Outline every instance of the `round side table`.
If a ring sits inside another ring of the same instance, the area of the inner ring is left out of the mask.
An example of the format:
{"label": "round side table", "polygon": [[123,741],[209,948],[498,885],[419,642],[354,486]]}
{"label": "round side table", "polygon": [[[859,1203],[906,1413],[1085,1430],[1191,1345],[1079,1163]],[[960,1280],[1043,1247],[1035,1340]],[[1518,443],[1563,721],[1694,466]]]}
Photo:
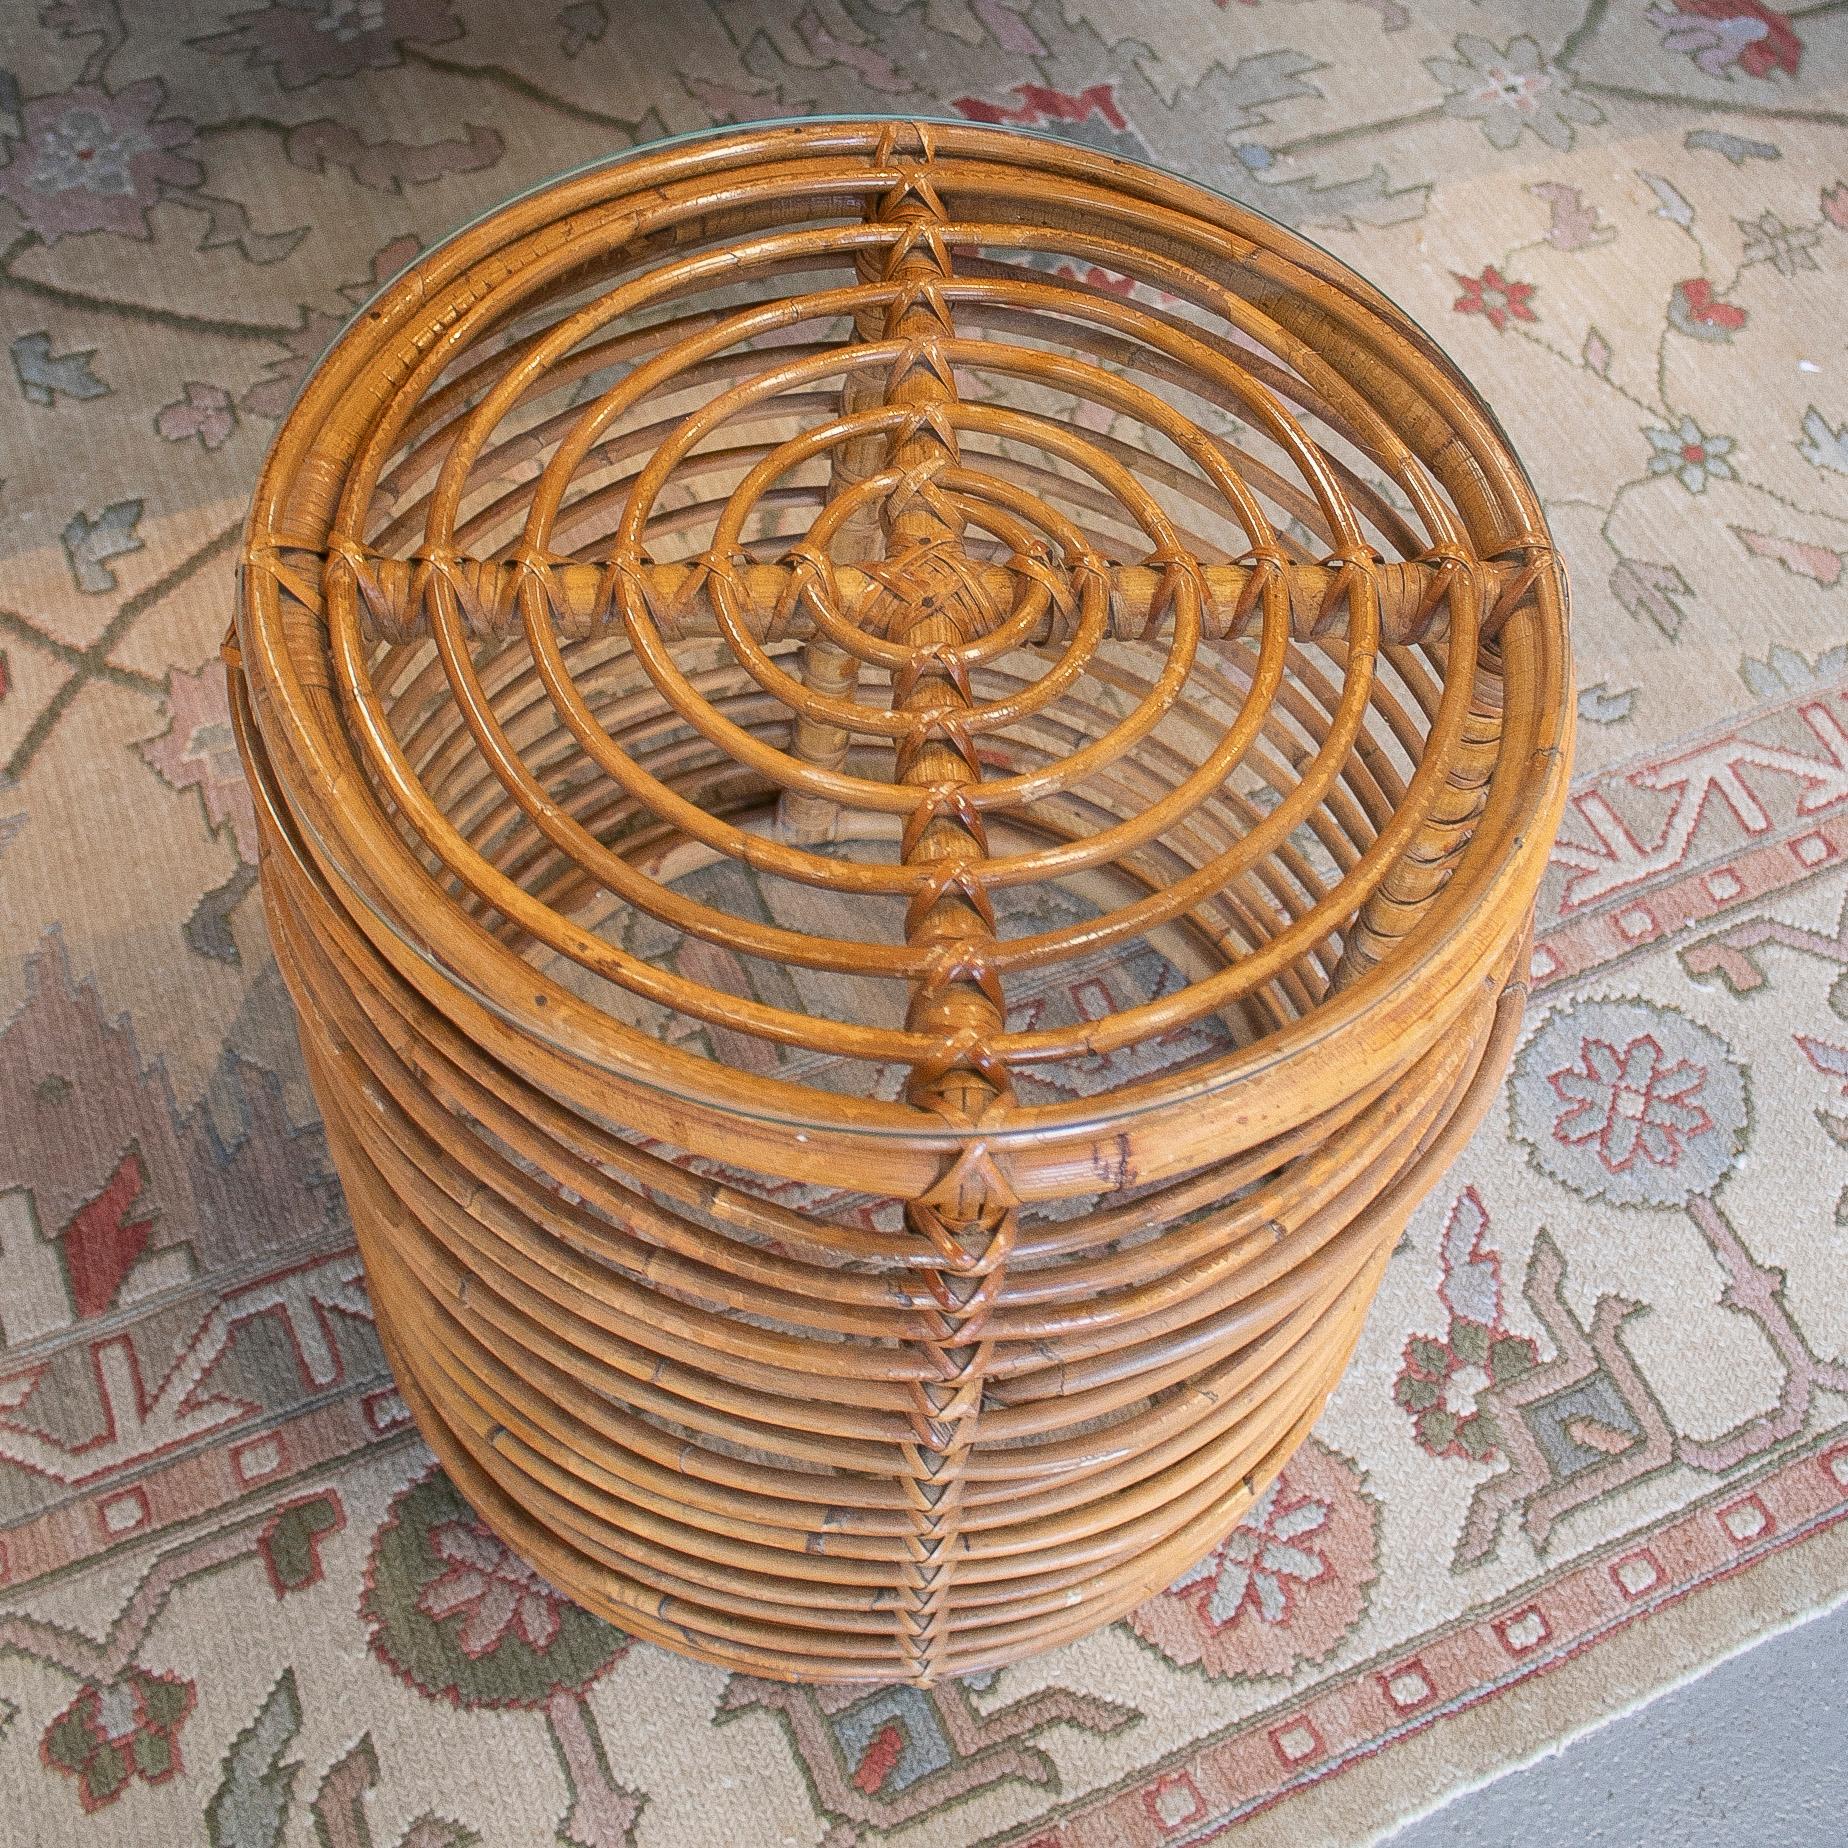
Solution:
{"label": "round side table", "polygon": [[733,1669],[802,1680],[929,1679],[984,1669],[1087,1632],[1168,1583],[1225,1537],[1314,1423],[1345,1364],[1394,1241],[1497,1087],[1521,1012],[1534,895],[1565,792],[1572,709],[1564,585],[1533,490],[1480,398],[1402,313],[1325,253],[1200,186],[1083,148],[968,124],[816,120],[744,127],[642,149],[521,197],[425,255],[379,295],[322,359],[276,438],[252,505],[227,666],[263,838],[262,893],[391,1361],[421,1430],[482,1518],[561,1589],[635,1633]]}

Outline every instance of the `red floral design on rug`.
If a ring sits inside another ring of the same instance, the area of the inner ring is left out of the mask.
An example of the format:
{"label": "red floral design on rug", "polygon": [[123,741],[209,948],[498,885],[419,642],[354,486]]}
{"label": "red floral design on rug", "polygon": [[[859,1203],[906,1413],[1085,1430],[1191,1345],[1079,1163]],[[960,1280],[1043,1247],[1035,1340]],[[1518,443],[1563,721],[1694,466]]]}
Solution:
{"label": "red floral design on rug", "polygon": [[1645,1033],[1620,1048],[1595,1037],[1582,1041],[1578,1067],[1562,1067],[1547,1076],[1566,1106],[1553,1126],[1556,1139],[1570,1145],[1590,1144],[1608,1170],[1621,1173],[1640,1157],[1660,1167],[1677,1167],[1688,1141],[1711,1128],[1712,1120],[1697,1098],[1707,1079],[1705,1070],[1687,1060],[1666,1060],[1658,1039]]}
{"label": "red floral design on rug", "polygon": [[1453,304],[1455,312],[1483,315],[1499,333],[1512,321],[1535,322],[1539,319],[1531,304],[1536,285],[1529,282],[1508,280],[1495,265],[1488,265],[1476,276],[1455,273],[1462,292]]}
{"label": "red floral design on rug", "polygon": [[543,1707],[555,1694],[578,1692],[614,1664],[630,1647],[626,1634],[578,1609],[509,1549],[458,1496],[445,1477],[432,1472],[401,1494],[376,1538],[361,1610],[379,1659],[426,1694],[470,1708]]}
{"label": "red floral design on rug", "polygon": [[1177,1665],[1198,1664],[1214,1678],[1283,1676],[1325,1658],[1361,1617],[1377,1574],[1378,1509],[1355,1464],[1313,1439],[1298,1452],[1225,1542],[1127,1619],[1134,1631]]}
{"label": "red floral design on rug", "polygon": [[106,1685],[86,1687],[47,1728],[40,1745],[43,1763],[76,1779],[78,1801],[86,1814],[115,1802],[135,1780],[157,1785],[184,1771],[179,1735],[197,1700],[194,1684],[177,1676],[132,1668]]}
{"label": "red floral design on rug", "polygon": [[570,1607],[568,1601],[475,1520],[456,1519],[430,1530],[429,1548],[448,1565],[441,1577],[431,1580],[417,1596],[417,1608],[436,1621],[461,1616],[456,1638],[470,1659],[478,1659],[496,1649],[504,1638],[516,1636],[537,1653],[547,1651],[560,1632],[560,1611]]}

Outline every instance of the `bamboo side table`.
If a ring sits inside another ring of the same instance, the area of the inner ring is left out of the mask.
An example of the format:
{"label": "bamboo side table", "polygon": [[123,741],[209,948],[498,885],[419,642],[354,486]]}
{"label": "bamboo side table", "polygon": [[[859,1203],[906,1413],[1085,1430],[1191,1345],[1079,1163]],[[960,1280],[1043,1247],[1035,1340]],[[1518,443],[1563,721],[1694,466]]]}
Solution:
{"label": "bamboo side table", "polygon": [[530,193],[426,255],[363,311],[319,365],[277,437],[253,502],[227,666],[263,837],[262,893],[393,1365],[423,1433],[484,1520],[572,1597],[639,1634],[728,1667],[796,1680],[929,1679],[987,1668],[1085,1633],[1169,1582],[1231,1529],[1322,1411],[1407,1215],[1481,1116],[1518,1027],[1534,894],[1564,794],[1572,714],[1564,585],[1533,493],[1493,419],[1427,337],[1335,260],[1214,193],[1091,151],[983,127],[874,120],[750,126],[645,149]]}

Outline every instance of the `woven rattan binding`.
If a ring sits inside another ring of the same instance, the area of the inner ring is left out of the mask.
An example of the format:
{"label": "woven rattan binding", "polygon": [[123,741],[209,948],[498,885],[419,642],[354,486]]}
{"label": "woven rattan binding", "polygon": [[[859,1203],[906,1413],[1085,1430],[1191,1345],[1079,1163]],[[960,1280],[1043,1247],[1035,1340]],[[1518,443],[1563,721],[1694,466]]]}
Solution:
{"label": "woven rattan binding", "polygon": [[228,666],[262,830],[264,900],[393,1364],[420,1427],[482,1517],[560,1586],[634,1632],[744,1671],[811,1680],[936,1677],[986,1668],[1083,1633],[1157,1590],[1221,1540],[1322,1411],[1404,1220],[1479,1118],[1518,1025],[1533,896],[1563,795],[1571,711],[1563,586],[1532,490],[1480,402],[1425,337],[1335,261],[1220,197],[1106,155],[969,125],[813,122],[741,129],[636,153],[519,200],[418,261],[334,344],[277,437],[253,505]]}

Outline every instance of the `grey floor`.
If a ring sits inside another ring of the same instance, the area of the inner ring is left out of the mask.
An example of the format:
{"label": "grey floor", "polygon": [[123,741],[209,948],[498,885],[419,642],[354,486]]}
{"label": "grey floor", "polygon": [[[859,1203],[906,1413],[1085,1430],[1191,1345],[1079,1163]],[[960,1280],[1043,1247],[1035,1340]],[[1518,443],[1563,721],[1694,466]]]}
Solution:
{"label": "grey floor", "polygon": [[1390,1848],[1745,1848],[1841,1848],[1848,1842],[1848,1606],[1737,1655],[1690,1684],[1393,1833]]}

